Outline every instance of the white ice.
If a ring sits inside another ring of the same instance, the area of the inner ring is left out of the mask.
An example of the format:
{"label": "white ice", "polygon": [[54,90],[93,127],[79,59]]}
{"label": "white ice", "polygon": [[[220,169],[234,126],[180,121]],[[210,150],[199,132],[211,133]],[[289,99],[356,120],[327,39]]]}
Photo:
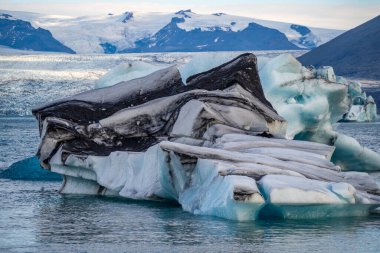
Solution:
{"label": "white ice", "polygon": [[114,85],[121,82],[143,77],[165,67],[165,64],[155,65],[151,64],[140,61],[133,62],[123,63],[119,65],[112,69],[104,75],[98,80],[97,80],[95,84],[95,88],[102,88]]}
{"label": "white ice", "polygon": [[346,121],[363,122],[367,122],[374,121],[377,117],[377,106],[374,100],[371,96],[367,96],[365,92],[362,91],[361,87],[361,83],[357,81],[347,81],[340,77],[339,81],[348,85],[348,94],[351,102],[349,111],[344,115],[343,120]]}

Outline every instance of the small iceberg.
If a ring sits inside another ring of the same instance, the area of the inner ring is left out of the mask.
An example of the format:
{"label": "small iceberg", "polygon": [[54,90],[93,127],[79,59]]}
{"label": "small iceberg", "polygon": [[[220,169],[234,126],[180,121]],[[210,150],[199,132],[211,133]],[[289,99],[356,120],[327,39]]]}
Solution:
{"label": "small iceberg", "polygon": [[340,77],[340,82],[347,83],[348,87],[348,91],[350,102],[350,108],[348,112],[343,116],[342,122],[368,122],[375,121],[377,117],[377,106],[372,96],[367,96],[365,92],[362,91],[361,87],[361,83],[356,81],[347,81]]}
{"label": "small iceberg", "polygon": [[[302,80],[303,72],[292,73],[304,69],[288,58],[293,64],[285,64],[280,57],[272,68],[280,73],[273,77],[265,75],[260,78],[255,55],[246,53],[213,68],[189,76],[184,83],[177,67],[173,66],[158,70],[144,77],[122,82],[112,86],[86,92],[34,108],[33,113],[39,121],[41,140],[37,155],[43,168],[61,174],[65,178],[60,193],[106,195],[145,200],[168,200],[178,202],[185,211],[201,215],[211,215],[234,220],[253,220],[270,217],[286,219],[303,219],[324,217],[363,216],[380,206],[380,188],[369,174],[362,172],[342,171],[342,167],[331,161],[337,149],[345,149],[333,142],[321,143],[290,139],[288,134],[298,135],[316,120],[323,122],[325,127],[337,118],[345,105],[333,109],[326,100],[337,98],[344,99],[346,89],[310,76],[302,88],[307,91],[301,96],[297,96],[298,85],[293,85],[294,81]],[[303,100],[303,106],[282,108],[295,111],[284,113],[290,120],[278,114],[280,104],[294,105]],[[269,102],[263,92],[273,85],[278,85],[282,79],[288,83],[269,90]],[[329,114],[331,118],[313,118],[313,106],[320,104],[315,110],[323,116]],[[264,73],[270,73],[269,65],[274,63],[267,62],[263,68]],[[318,136],[322,133],[315,128],[310,136]],[[332,130],[319,138],[331,138]],[[358,156],[351,159],[357,162],[367,157]],[[281,93],[293,98],[296,103],[292,102]],[[380,161],[375,152],[374,161]]]}

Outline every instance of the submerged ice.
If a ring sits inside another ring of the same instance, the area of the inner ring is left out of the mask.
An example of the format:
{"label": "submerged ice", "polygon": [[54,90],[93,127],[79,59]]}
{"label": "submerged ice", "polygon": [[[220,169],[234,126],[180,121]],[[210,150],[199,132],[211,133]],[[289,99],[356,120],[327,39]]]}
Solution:
{"label": "submerged ice", "polygon": [[[337,121],[347,108],[346,86],[316,77],[313,70],[307,70],[291,58],[277,58],[265,62],[260,68],[260,78],[257,68],[257,58],[252,54],[245,54],[204,72],[205,65],[196,65],[194,60],[189,66],[198,66],[197,72],[193,72],[184,65],[180,72],[175,66],[161,69],[141,78],[121,82],[116,85],[83,93],[35,108],[33,112],[39,121],[41,138],[38,154],[42,167],[64,175],[61,193],[113,195],[136,199],[177,201],[183,209],[195,214],[211,215],[236,220],[253,220],[264,217],[295,218],[306,218],[366,215],[380,205],[380,189],[372,177],[362,172],[342,172],[340,165],[346,166],[345,154],[335,154],[347,150],[345,141],[355,142],[339,135],[332,130],[331,124]],[[358,143],[362,153],[355,157],[356,147],[347,149],[353,152],[350,162],[376,168],[377,154],[362,149]],[[289,137],[312,140],[320,143],[289,139]],[[373,165],[362,158],[372,158]],[[318,110],[312,110],[316,105]]]}

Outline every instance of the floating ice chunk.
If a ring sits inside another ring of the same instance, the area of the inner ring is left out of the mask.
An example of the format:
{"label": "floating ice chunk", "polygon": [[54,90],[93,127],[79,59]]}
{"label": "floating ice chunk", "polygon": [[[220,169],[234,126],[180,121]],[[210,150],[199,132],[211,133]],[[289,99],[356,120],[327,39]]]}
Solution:
{"label": "floating ice chunk", "polygon": [[369,101],[362,105],[351,105],[351,107],[349,111],[345,115],[342,121],[355,122],[363,122],[374,121],[377,117],[377,107],[375,103],[371,102],[371,98],[366,100]]}
{"label": "floating ice chunk", "polygon": [[365,109],[363,105],[352,105],[348,113],[345,115],[344,120],[345,121],[359,122],[363,122],[367,121],[367,114]]}
{"label": "floating ice chunk", "polygon": [[371,96],[367,97],[365,92],[362,91],[361,87],[361,83],[356,81],[346,81],[348,88],[348,94],[351,101],[350,108],[348,112],[344,115],[342,121],[357,122],[366,122],[375,120],[377,117],[377,107],[375,102]]}

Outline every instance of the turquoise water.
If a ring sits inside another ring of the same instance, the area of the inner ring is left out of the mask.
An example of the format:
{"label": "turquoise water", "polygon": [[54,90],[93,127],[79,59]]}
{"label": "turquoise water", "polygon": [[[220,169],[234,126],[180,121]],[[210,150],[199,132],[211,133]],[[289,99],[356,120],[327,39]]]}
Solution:
{"label": "turquoise water", "polygon": [[[237,222],[206,216],[198,216],[183,212],[181,208],[175,204],[126,200],[117,198],[78,196],[66,196],[58,194],[60,182],[43,182],[15,181],[0,179],[0,252],[283,252],[380,252],[380,216],[373,216],[362,218],[348,218],[317,220]],[[31,118],[0,118],[0,143],[1,163],[6,164],[33,155],[38,144],[36,122]],[[378,151],[380,143],[375,141],[380,137],[379,122],[360,124],[340,124],[338,130],[358,138],[364,144],[368,143],[373,149]]]}

